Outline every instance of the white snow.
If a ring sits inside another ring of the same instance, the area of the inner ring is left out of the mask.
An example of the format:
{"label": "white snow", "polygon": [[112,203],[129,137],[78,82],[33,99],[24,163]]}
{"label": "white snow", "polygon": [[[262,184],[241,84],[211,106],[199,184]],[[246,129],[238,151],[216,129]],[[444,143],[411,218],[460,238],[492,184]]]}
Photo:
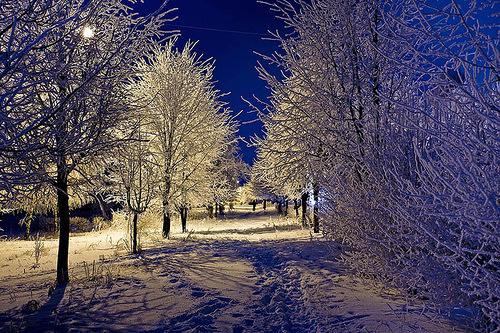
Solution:
{"label": "white snow", "polygon": [[[80,235],[72,235],[70,243],[70,284],[64,289],[52,290],[57,244],[56,240],[44,240],[46,250],[40,261],[40,267],[33,269],[34,259],[30,252],[34,245],[33,241],[14,240],[2,242],[0,280],[0,331],[19,330],[49,330],[108,331],[223,332],[442,332],[465,331],[425,308],[425,304],[406,301],[399,292],[352,276],[339,260],[341,250],[339,246],[301,228],[293,218],[284,219],[267,212],[252,212],[241,208],[229,218],[217,220],[188,221],[189,236],[181,233],[177,221],[171,241],[148,236],[144,241],[141,256],[130,256],[118,240],[127,235],[118,228]],[[37,302],[29,312],[25,306],[31,299]],[[154,234],[154,230],[148,230],[148,234]]]}

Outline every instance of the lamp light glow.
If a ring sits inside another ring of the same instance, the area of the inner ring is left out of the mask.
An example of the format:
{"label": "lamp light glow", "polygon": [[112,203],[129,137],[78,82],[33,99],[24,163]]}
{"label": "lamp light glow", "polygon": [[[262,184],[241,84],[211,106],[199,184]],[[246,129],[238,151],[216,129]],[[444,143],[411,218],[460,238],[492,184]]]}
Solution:
{"label": "lamp light glow", "polygon": [[94,29],[89,26],[86,26],[83,28],[82,35],[85,38],[90,38],[94,37]]}

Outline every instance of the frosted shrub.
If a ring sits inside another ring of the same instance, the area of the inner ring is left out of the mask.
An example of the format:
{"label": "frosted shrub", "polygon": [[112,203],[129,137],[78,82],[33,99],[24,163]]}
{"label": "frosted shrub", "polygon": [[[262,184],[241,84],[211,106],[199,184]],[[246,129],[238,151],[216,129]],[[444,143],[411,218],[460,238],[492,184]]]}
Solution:
{"label": "frosted shrub", "polygon": [[88,232],[93,230],[93,226],[91,221],[89,219],[82,217],[77,217],[71,217],[70,220],[71,230],[74,232]]}
{"label": "frosted shrub", "polygon": [[34,240],[34,246],[32,254],[35,260],[35,262],[32,266],[33,269],[40,267],[40,260],[42,255],[45,251],[44,243],[42,239],[40,238],[38,232]]}

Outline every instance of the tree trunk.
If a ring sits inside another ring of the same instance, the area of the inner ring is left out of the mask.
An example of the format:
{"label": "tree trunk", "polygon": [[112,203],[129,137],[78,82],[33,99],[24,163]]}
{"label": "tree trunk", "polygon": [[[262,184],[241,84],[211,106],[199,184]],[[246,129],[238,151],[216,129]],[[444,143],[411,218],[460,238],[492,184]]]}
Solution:
{"label": "tree trunk", "polygon": [[163,228],[162,233],[164,238],[169,238],[171,229],[171,218],[170,214],[169,205],[168,201],[164,201],[163,204]]}
{"label": "tree trunk", "polygon": [[266,210],[267,200],[264,199],[263,202],[263,210],[265,211]]}
{"label": "tree trunk", "polygon": [[163,194],[163,220],[162,233],[163,237],[168,239],[170,235],[171,229],[171,220],[169,203],[170,187],[171,183],[170,182],[170,178],[167,176],[165,176],[164,183],[165,186]]}
{"label": "tree trunk", "polygon": [[105,221],[111,221],[112,219],[112,215],[111,210],[108,205],[105,201],[101,194],[95,194],[93,196],[97,202],[99,206],[102,216]]}
{"label": "tree trunk", "polygon": [[307,207],[308,193],[306,192],[301,195],[302,219],[302,225],[303,227],[307,227]]}
{"label": "tree trunk", "polygon": [[298,200],[296,199],[294,199],[294,208],[296,215],[296,217],[299,217],[299,207],[300,207],[298,203]]}
{"label": "tree trunk", "polygon": [[67,176],[66,171],[64,171],[62,167],[58,167],[56,187],[57,191],[57,205],[59,221],[59,243],[57,263],[57,285],[64,285],[69,282],[68,265],[69,241],[70,226],[69,205],[69,198],[67,190],[68,188]]}
{"label": "tree trunk", "polygon": [[319,197],[319,188],[318,184],[314,184],[313,193],[314,202],[313,217],[313,232],[315,233],[319,233],[319,201],[318,203]]}
{"label": "tree trunk", "polygon": [[208,205],[207,208],[208,214],[208,216],[211,220],[214,216],[213,207],[212,205]]}
{"label": "tree trunk", "polygon": [[218,217],[218,213],[219,207],[217,201],[215,204],[214,215],[216,219]]}
{"label": "tree trunk", "polygon": [[219,204],[219,213],[222,218],[224,215],[224,208],[225,208],[223,204]]}
{"label": "tree trunk", "polygon": [[257,204],[255,200],[253,201],[252,202],[252,210],[255,211],[256,211],[256,204]]}
{"label": "tree trunk", "polygon": [[133,227],[132,233],[133,237],[132,238],[132,251],[134,254],[138,253],[137,230],[138,215],[135,211],[133,214],[133,224],[132,229]]}
{"label": "tree trunk", "polygon": [[284,212],[284,216],[288,216],[289,201],[287,197],[285,200],[284,209],[285,207]]}
{"label": "tree trunk", "polygon": [[181,223],[182,227],[182,233],[188,232],[187,231],[187,215],[188,211],[187,207],[182,207],[180,210]]}
{"label": "tree trunk", "polygon": [[277,205],[277,211],[279,215],[280,213],[280,216],[283,212],[282,204],[281,200],[278,200]]}

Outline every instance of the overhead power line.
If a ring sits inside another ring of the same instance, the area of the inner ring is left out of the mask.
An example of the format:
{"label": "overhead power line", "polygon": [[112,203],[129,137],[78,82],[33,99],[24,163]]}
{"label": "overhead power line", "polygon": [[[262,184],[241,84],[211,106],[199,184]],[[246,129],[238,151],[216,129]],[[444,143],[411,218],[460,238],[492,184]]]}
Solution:
{"label": "overhead power line", "polygon": [[183,28],[199,30],[211,31],[215,32],[228,33],[238,34],[249,35],[265,37],[269,37],[265,34],[247,31],[234,30],[222,29],[213,28],[196,26],[185,25],[171,24],[170,25],[170,26],[178,28]]}

